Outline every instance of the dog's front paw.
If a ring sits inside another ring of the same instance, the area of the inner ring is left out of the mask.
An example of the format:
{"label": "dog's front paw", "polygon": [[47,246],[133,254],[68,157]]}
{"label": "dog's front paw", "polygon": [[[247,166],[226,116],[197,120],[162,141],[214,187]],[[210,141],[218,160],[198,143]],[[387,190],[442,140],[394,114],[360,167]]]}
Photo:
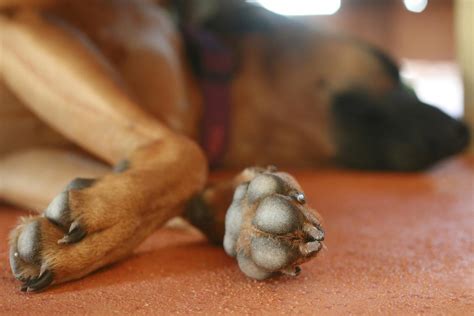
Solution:
{"label": "dog's front paw", "polygon": [[314,211],[307,207],[304,194],[296,181],[286,173],[267,171],[261,173],[249,182],[240,184],[235,191],[233,201],[228,210],[226,217],[224,244],[225,251],[231,256],[236,257],[240,268],[248,277],[260,280],[268,278],[278,272],[291,275],[297,275],[300,271],[299,265],[317,254],[322,247],[324,232],[321,227],[320,222]]}
{"label": "dog's front paw", "polygon": [[75,179],[60,194],[56,196],[41,216],[22,218],[21,223],[12,232],[10,236],[10,263],[12,271],[15,277],[22,282],[21,290],[30,292],[39,291],[51,285],[79,278],[123,256],[132,249],[135,237],[138,233],[134,234],[139,224],[129,213],[124,211],[123,203],[113,203],[102,195],[101,187],[107,186],[107,182],[103,182],[86,179]]}
{"label": "dog's front paw", "polygon": [[54,279],[53,265],[57,265],[56,250],[61,248],[61,245],[76,243],[83,239],[86,235],[86,231],[80,223],[80,214],[71,208],[69,204],[69,197],[71,190],[80,190],[88,187],[93,184],[94,180],[88,179],[77,178],[70,183],[64,190],[54,198],[43,214],[43,216],[23,218],[21,223],[16,229],[12,231],[10,241],[10,263],[12,271],[16,278],[23,282],[21,289],[24,291],[39,291],[51,284]]}

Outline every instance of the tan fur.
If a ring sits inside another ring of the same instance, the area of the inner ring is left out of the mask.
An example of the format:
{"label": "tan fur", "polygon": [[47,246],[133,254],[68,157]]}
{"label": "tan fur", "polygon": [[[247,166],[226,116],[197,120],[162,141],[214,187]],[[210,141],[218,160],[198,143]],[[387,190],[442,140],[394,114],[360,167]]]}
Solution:
{"label": "tan fur", "polygon": [[[71,216],[80,222],[88,234],[79,243],[68,245],[58,243],[67,231],[43,217],[28,218],[13,231],[10,240],[13,248],[28,223],[38,223],[42,232],[40,243],[44,265],[55,271],[54,282],[59,283],[78,278],[126,256],[155,229],[172,217],[182,214],[188,200],[200,192],[208,205],[215,209],[213,230],[222,235],[225,211],[236,185],[251,180],[254,175],[250,170],[228,183],[210,187],[202,193],[207,177],[207,164],[202,152],[192,139],[197,140],[202,112],[202,102],[197,83],[186,61],[182,41],[169,16],[154,3],[146,0],[104,1],[58,1],[39,8],[30,3],[22,2],[27,8],[17,8],[18,1],[0,1],[0,7],[12,7],[0,16],[0,40],[2,47],[0,74],[6,101],[17,109],[23,106],[64,137],[56,141],[54,133],[41,142],[24,135],[32,144],[55,143],[66,139],[112,166],[125,158],[129,163],[129,168],[119,173],[111,173],[109,168],[77,153],[39,150],[14,153],[0,160],[0,197],[8,201],[41,210],[54,193],[59,193],[68,181],[77,176],[91,176],[98,179],[91,187],[69,191],[68,200]],[[376,74],[383,77],[378,66],[356,69],[343,62],[350,58],[369,63],[367,55],[353,47],[346,56],[332,57],[345,43],[320,35],[308,41],[314,34],[291,28],[281,30],[281,37],[270,43],[261,35],[249,36],[240,43],[241,64],[232,86],[232,117],[229,148],[224,160],[224,166],[240,166],[267,163],[270,158],[275,164],[299,166],[327,164],[335,151],[330,135],[332,128],[328,119],[329,94],[343,85],[351,85]],[[40,268],[24,264],[19,278],[37,277]],[[328,69],[343,66],[346,79],[336,78]],[[301,34],[291,46],[285,41],[285,31]],[[268,52],[279,51],[270,70],[267,63]],[[0,152],[13,151],[15,146],[1,144]],[[10,120],[14,116],[2,112],[0,120]],[[288,177],[287,182],[297,189],[297,183]]]}
{"label": "tan fur", "polygon": [[[122,173],[109,174],[102,177],[90,188],[70,191],[69,204],[72,216],[79,219],[90,233],[78,244],[67,246],[57,244],[64,232],[44,218],[32,218],[27,221],[37,221],[41,228],[41,245],[44,262],[55,271],[55,282],[58,283],[81,277],[98,268],[122,258],[155,229],[182,211],[185,202],[204,187],[207,171],[205,158],[198,146],[184,137],[174,133],[142,112],[120,87],[120,83],[111,79],[113,72],[104,60],[82,41],[81,37],[43,19],[32,11],[26,11],[14,20],[2,17],[0,34],[4,50],[1,67],[3,77],[10,88],[39,116],[64,134],[94,154],[111,163],[115,163],[125,158],[130,161],[130,168]],[[19,226],[12,234],[11,243],[15,243],[23,226]],[[33,277],[31,268],[22,271],[23,277]]]}
{"label": "tan fur", "polygon": [[34,147],[45,146],[51,146],[67,148],[74,147],[71,142],[47,125],[26,108],[22,103],[5,85],[0,78],[0,155]]}
{"label": "tan fur", "polygon": [[62,149],[42,147],[23,149],[0,158],[0,196],[14,204],[35,212],[41,213],[58,193],[62,191],[71,180],[77,177],[88,178],[98,178],[110,172],[110,167],[83,154],[67,149]]}

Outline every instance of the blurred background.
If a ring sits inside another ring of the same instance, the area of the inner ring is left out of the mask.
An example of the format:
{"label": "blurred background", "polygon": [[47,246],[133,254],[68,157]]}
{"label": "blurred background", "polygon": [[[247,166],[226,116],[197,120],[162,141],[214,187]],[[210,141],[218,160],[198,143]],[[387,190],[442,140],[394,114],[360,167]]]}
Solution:
{"label": "blurred background", "polygon": [[469,121],[472,129],[474,119],[472,94],[474,83],[473,76],[474,0],[298,0],[247,0],[277,13],[290,16],[311,24],[367,41],[383,49],[397,60],[401,68],[404,81],[414,89],[421,100],[438,107],[452,116]]}

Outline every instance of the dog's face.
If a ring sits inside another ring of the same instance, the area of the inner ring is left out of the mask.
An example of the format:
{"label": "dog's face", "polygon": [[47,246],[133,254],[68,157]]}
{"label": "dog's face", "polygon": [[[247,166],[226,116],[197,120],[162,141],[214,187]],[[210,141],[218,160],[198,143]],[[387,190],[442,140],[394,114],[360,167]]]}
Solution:
{"label": "dog's face", "polygon": [[394,170],[416,170],[425,168],[441,159],[459,152],[468,144],[469,133],[465,125],[433,107],[423,103],[402,87],[397,66],[388,56],[365,44],[319,31],[256,7],[242,4],[238,5],[233,1],[232,9],[224,10],[207,24],[235,44],[241,61],[234,89],[234,137],[231,143],[231,155],[241,164],[260,164],[271,163],[294,166],[317,166],[330,161],[336,161],[345,166],[363,169]]}
{"label": "dog's face", "polygon": [[387,57],[360,44],[344,39],[336,39],[309,32],[304,35],[286,29],[269,37],[259,37],[258,41],[250,41],[245,58],[257,60],[244,67],[240,80],[246,91],[244,99],[237,103],[247,103],[259,116],[257,125],[249,128],[263,130],[266,135],[261,142],[263,161],[286,165],[315,166],[328,159],[335,160],[344,166],[360,169],[393,170],[416,170],[428,167],[441,159],[459,152],[466,147],[469,139],[469,132],[464,124],[450,117],[439,110],[418,100],[415,95],[405,89],[399,79],[397,67]]}

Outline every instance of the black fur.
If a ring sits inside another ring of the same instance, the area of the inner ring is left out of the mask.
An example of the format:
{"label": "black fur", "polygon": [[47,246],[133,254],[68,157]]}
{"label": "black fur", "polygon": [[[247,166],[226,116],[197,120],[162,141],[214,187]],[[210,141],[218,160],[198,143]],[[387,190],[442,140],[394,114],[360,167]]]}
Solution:
{"label": "black fur", "polygon": [[421,102],[412,94],[401,87],[382,97],[374,97],[363,91],[346,91],[333,96],[332,115],[335,124],[334,133],[338,151],[337,159],[342,164],[349,167],[360,169],[411,171],[423,169],[443,158],[459,152],[465,148],[469,141],[469,132],[465,124],[450,117],[438,109]]}

